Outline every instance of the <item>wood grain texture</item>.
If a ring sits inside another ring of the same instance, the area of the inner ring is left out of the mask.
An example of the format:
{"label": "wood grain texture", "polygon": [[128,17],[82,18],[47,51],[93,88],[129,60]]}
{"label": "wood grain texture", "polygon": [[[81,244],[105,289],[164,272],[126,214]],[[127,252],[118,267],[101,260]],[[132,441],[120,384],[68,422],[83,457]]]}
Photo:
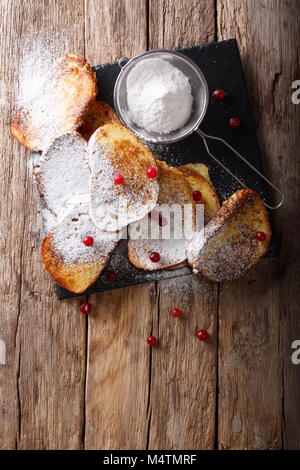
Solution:
{"label": "wood grain texture", "polygon": [[97,65],[118,60],[124,56],[130,57],[142,52],[147,49],[147,2],[143,0],[85,0],[85,33],[86,55],[87,60],[93,65]]}
{"label": "wood grain texture", "polygon": [[154,312],[157,308],[155,291],[148,284],[114,291],[92,296],[90,301],[93,305],[93,315],[89,316],[87,385],[86,398],[86,416],[85,449],[145,449],[147,444],[147,433],[149,389],[149,371],[150,349],[145,340],[151,331]]}
{"label": "wood grain texture", "polygon": [[[88,333],[88,366],[87,371],[85,448],[134,449],[145,449],[147,444],[147,410],[150,350],[146,342],[151,327],[155,300],[152,293],[154,283],[90,296],[94,314],[89,320]],[[147,49],[147,31],[146,2],[137,0],[108,0],[102,1],[86,0],[86,55],[91,64],[96,65],[110,61],[118,60],[123,56],[133,56]]]}
{"label": "wood grain texture", "polygon": [[[299,126],[300,106],[291,103],[292,81],[299,78],[300,69],[299,54],[299,30],[300,24],[299,1],[256,1],[249,0],[244,2],[227,0],[217,2],[218,26],[218,40],[236,36],[238,40],[260,145],[266,174],[276,184],[283,189],[285,196],[284,206],[276,212],[276,221],[281,240],[281,259],[271,261],[272,271],[277,273],[266,285],[272,294],[261,295],[254,303],[258,318],[255,323],[260,330],[260,312],[264,312],[265,321],[269,326],[274,325],[275,344],[269,350],[270,358],[261,357],[261,371],[257,370],[256,377],[261,384],[264,395],[269,397],[269,403],[266,409],[273,405],[272,419],[259,420],[258,415],[265,416],[264,411],[265,400],[256,403],[247,411],[260,437],[258,441],[250,428],[243,431],[240,445],[251,448],[263,446],[294,448],[300,448],[300,433],[299,429],[300,415],[299,399],[300,369],[291,363],[291,345],[293,340],[300,337],[299,306],[299,261],[300,254],[299,235],[299,160],[296,155],[300,146]],[[235,323],[239,328],[239,321],[236,317],[236,311],[231,312],[232,303],[228,301],[228,291],[221,291],[220,304],[228,325]],[[239,287],[243,300],[239,306],[250,312],[254,311],[250,297],[246,303],[247,279]],[[219,446],[227,448],[233,445],[233,434],[222,432]],[[249,394],[247,386],[247,393],[239,393],[238,407],[250,407],[246,398]],[[222,414],[222,401],[226,396],[226,390],[220,387],[220,410]],[[270,360],[273,365],[272,372],[264,374]],[[220,343],[226,341],[226,332],[222,329],[220,339]],[[256,363],[255,357],[249,363],[249,374]],[[224,363],[230,356],[230,351],[224,351]],[[273,380],[279,388],[272,387],[272,394],[269,387]],[[283,407],[278,402],[280,395],[283,399]],[[242,312],[241,325],[246,321]],[[282,375],[280,383],[278,375],[281,371]],[[258,396],[255,391],[252,400]],[[248,325],[249,335],[252,328]],[[238,389],[246,388],[246,384]]]}
{"label": "wood grain texture", "polygon": [[282,361],[279,355],[280,343],[280,318],[283,313],[276,294],[277,287],[274,281],[276,274],[273,268],[273,260],[265,260],[247,275],[247,279],[234,283],[234,296],[232,283],[223,283],[220,288],[219,321],[219,397],[218,440],[220,449],[281,449],[282,443]]}
{"label": "wood grain texture", "polygon": [[44,271],[40,256],[41,228],[38,212],[39,202],[35,195],[31,172],[30,153],[22,148],[10,135],[9,125],[13,114],[12,106],[20,88],[22,77],[16,83],[17,73],[28,72],[44,61],[50,61],[67,51],[84,53],[83,2],[74,2],[73,9],[59,1],[44,2],[39,0],[24,1],[1,1],[1,24],[5,31],[1,34],[2,86],[11,100],[2,102],[1,125],[4,137],[1,147],[1,176],[2,200],[7,202],[1,205],[1,305],[1,338],[6,341],[8,362],[6,366],[1,366],[0,393],[1,409],[0,448],[20,448],[27,449],[80,448],[83,420],[84,375],[85,365],[85,321],[78,309],[79,300],[59,304],[56,299],[52,281]]}
{"label": "wood grain texture", "polygon": [[[19,147],[12,143],[9,131],[9,117],[12,111],[14,95],[12,86],[14,81],[13,70],[10,65],[17,56],[17,47],[12,47],[15,37],[15,32],[12,28],[13,16],[8,2],[0,2],[0,16],[2,28],[0,36],[1,60],[1,92],[0,101],[1,111],[0,115],[1,137],[0,155],[1,161],[1,203],[0,207],[1,223],[1,235],[0,239],[1,247],[0,269],[1,281],[1,311],[0,336],[6,345],[6,365],[0,365],[0,446],[4,449],[12,449],[17,447],[19,424],[18,393],[17,387],[19,360],[19,347],[16,340],[19,314],[19,306],[21,291],[21,261],[24,225],[24,217],[20,215],[24,209],[25,192],[24,187],[24,175],[25,169],[24,158],[25,152],[21,151],[18,156]],[[15,154],[17,158],[10,158]],[[13,190],[18,186],[18,191]],[[6,55],[2,51],[7,51]]]}
{"label": "wood grain texture", "polygon": [[[182,278],[158,282],[158,309],[154,318],[153,327],[154,334],[159,340],[158,346],[152,349],[151,388],[149,410],[150,417],[149,436],[149,449],[213,449],[215,437],[216,385],[217,341],[217,296],[218,286],[212,283],[201,281],[193,275]],[[210,336],[206,342],[202,342],[197,339],[196,332],[200,329],[206,329]],[[171,312],[174,307],[180,308],[183,314],[178,318],[173,318]]]}
{"label": "wood grain texture", "polygon": [[207,42],[213,41],[215,37],[215,19],[214,0],[149,0],[149,49],[172,49],[196,45]]}

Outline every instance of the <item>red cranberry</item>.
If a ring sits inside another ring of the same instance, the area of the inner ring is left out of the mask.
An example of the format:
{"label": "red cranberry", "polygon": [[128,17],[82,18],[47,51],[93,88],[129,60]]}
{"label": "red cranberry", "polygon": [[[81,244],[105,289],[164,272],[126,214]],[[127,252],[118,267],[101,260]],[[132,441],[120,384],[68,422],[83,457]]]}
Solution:
{"label": "red cranberry", "polygon": [[202,193],[199,191],[197,190],[193,192],[193,197],[194,201],[200,201],[202,198]]}
{"label": "red cranberry", "polygon": [[159,215],[159,226],[162,227],[166,226],[168,222],[167,223],[167,219],[160,214]]}
{"label": "red cranberry", "polygon": [[172,311],[172,316],[175,318],[179,317],[181,314],[181,310],[178,308],[174,308]]}
{"label": "red cranberry", "polygon": [[119,185],[123,184],[124,180],[124,176],[121,174],[119,174],[115,176],[114,179],[114,183],[118,185]]}
{"label": "red cranberry", "polygon": [[106,277],[108,281],[113,281],[115,280],[117,276],[116,277],[116,272],[113,270],[108,270],[106,273]]}
{"label": "red cranberry", "polygon": [[151,179],[154,178],[156,178],[158,173],[156,168],[154,167],[149,167],[147,170],[147,177]]}
{"label": "red cranberry", "polygon": [[91,312],[91,308],[92,308],[91,304],[87,302],[85,302],[80,305],[80,309],[83,314],[89,314]]}
{"label": "red cranberry", "polygon": [[147,341],[148,345],[153,346],[155,346],[157,342],[157,340],[155,336],[149,336],[147,339]]}
{"label": "red cranberry", "polygon": [[226,97],[226,92],[222,89],[218,89],[214,91],[212,95],[216,100],[221,101]]}
{"label": "red cranberry", "polygon": [[87,246],[92,246],[94,242],[94,241],[93,237],[89,236],[85,236],[82,241],[83,241],[83,243]]}
{"label": "red cranberry", "polygon": [[156,252],[152,252],[151,254],[150,252],[150,260],[154,263],[156,263],[160,261],[160,254]]}
{"label": "red cranberry", "polygon": [[263,232],[257,232],[256,235],[256,239],[261,242],[265,241],[266,239],[267,238],[265,233]]}
{"label": "red cranberry", "polygon": [[84,122],[81,126],[81,128],[80,128],[82,132],[87,132],[85,133],[91,132],[92,128],[92,126],[90,122]]}
{"label": "red cranberry", "polygon": [[161,214],[154,210],[152,212],[148,214],[148,217],[152,220],[157,221],[160,227],[167,225],[167,219],[161,215]]}
{"label": "red cranberry", "polygon": [[202,329],[202,330],[197,331],[197,335],[196,335],[199,340],[204,341],[208,339],[208,335],[207,331]]}
{"label": "red cranberry", "polygon": [[239,119],[235,117],[236,118],[231,118],[229,121],[229,126],[232,128],[238,128],[240,125],[240,121]]}

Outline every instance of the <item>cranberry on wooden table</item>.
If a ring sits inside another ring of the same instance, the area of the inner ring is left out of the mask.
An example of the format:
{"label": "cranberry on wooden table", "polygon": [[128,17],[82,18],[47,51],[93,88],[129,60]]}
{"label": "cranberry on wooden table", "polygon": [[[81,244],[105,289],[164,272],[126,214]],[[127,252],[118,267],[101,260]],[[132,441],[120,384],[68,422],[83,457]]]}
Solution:
{"label": "cranberry on wooden table", "polygon": [[196,335],[197,337],[200,341],[204,341],[208,339],[208,335],[209,336],[207,331],[203,329],[199,330],[198,330]]}
{"label": "cranberry on wooden table", "polygon": [[85,302],[80,305],[80,309],[83,314],[89,314],[91,311],[92,306],[91,305],[89,302]]}
{"label": "cranberry on wooden table", "polygon": [[175,318],[179,317],[181,314],[181,310],[178,308],[174,308],[172,311],[172,316]]}
{"label": "cranberry on wooden table", "polygon": [[147,342],[149,346],[155,346],[157,342],[157,340],[155,336],[150,336],[147,338]]}

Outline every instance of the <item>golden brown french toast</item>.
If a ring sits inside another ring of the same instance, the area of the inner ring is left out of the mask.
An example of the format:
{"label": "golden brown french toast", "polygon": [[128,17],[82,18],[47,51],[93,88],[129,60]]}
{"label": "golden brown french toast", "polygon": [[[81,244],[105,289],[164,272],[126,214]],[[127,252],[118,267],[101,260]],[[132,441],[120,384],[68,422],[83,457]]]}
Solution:
{"label": "golden brown french toast", "polygon": [[25,104],[17,113],[11,125],[11,130],[14,137],[23,145],[31,150],[40,151],[44,150],[48,142],[52,140],[55,135],[76,130],[81,124],[96,98],[97,92],[97,85],[95,74],[85,59],[73,54],[67,54],[58,59],[50,70],[47,76],[38,95],[31,101]]}
{"label": "golden brown french toast", "polygon": [[[115,123],[111,123],[97,129],[89,141],[89,162],[92,173],[90,184],[90,215],[96,226],[102,230],[111,231],[119,230],[130,223],[141,219],[151,211],[156,204],[159,190],[157,178],[148,178],[147,171],[150,167],[157,169],[156,159],[150,150],[133,133],[123,126]],[[115,177],[122,177],[121,183],[116,183]]]}
{"label": "golden brown french toast", "polygon": [[78,194],[85,194],[87,191],[87,187],[90,177],[90,170],[88,160],[88,145],[85,139],[77,132],[70,132],[55,137],[43,152],[37,164],[34,168],[34,173],[37,185],[38,192],[45,206],[49,209],[57,216],[60,211],[64,203],[69,199]]}
{"label": "golden brown french toast", "polygon": [[244,189],[238,191],[225,201],[217,213],[202,230],[195,235],[187,250],[188,261],[194,272],[210,280],[220,282],[220,281],[235,280],[242,278],[247,272],[252,267],[265,255],[268,250],[271,236],[271,230],[266,209],[262,200],[257,193],[249,189]]}
{"label": "golden brown french toast", "polygon": [[205,164],[201,163],[187,163],[189,164],[183,165],[187,168],[194,170],[206,179],[209,184],[213,187],[213,184],[211,179],[210,176],[208,167]]}
{"label": "golden brown french toast", "polygon": [[[196,164],[188,164],[177,168],[183,173],[193,190],[194,191],[200,191],[202,198],[198,200],[197,199],[196,203],[204,204],[205,213],[210,219],[214,216],[220,207],[220,204],[218,196],[215,190],[211,184],[202,175],[197,168]],[[193,165],[193,167],[190,166]]]}
{"label": "golden brown french toast", "polygon": [[[59,285],[75,293],[83,293],[91,284],[95,282],[107,263],[110,255],[117,243],[117,236],[115,235],[110,238],[104,233],[97,229],[90,219],[88,212],[88,198],[81,195],[74,198],[66,203],[63,209],[59,215],[56,223],[43,241],[41,249],[42,258],[45,268]],[[93,237],[93,246],[87,246],[83,243],[83,239],[86,235]]]}
{"label": "golden brown french toast", "polygon": [[80,127],[79,131],[84,138],[88,140],[95,131],[100,127],[106,124],[111,123],[121,124],[116,113],[108,104],[101,101],[96,101],[88,112],[85,118],[85,123]]}
{"label": "golden brown french toast", "polygon": [[[159,193],[158,198],[158,206],[150,213],[150,222],[162,228],[157,227],[160,233],[155,238],[151,237],[134,239],[135,234],[138,233],[142,224],[149,220],[148,215],[143,219],[129,226],[128,256],[132,264],[138,268],[146,270],[168,269],[176,267],[186,260],[186,251],[189,241],[184,230],[184,221],[183,217],[178,218],[182,233],[182,237],[178,239],[174,235],[174,222],[171,217],[167,218],[162,210],[163,205],[171,206],[176,204],[181,211],[180,214],[183,214],[184,206],[188,204],[191,210],[192,225],[191,229],[194,230],[195,218],[195,204],[193,198],[193,191],[183,174],[176,168],[170,167],[163,161],[157,160],[158,172]],[[166,239],[162,238],[162,233],[163,227],[168,227],[168,223],[170,228],[170,237]],[[150,257],[151,253],[159,253],[159,261],[153,262]]]}

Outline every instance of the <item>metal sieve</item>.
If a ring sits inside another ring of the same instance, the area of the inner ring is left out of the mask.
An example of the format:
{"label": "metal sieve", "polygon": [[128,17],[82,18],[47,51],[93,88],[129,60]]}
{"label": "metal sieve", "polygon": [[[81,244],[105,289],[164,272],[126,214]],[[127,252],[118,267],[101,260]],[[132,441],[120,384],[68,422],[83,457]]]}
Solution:
{"label": "metal sieve", "polygon": [[[207,140],[209,139],[221,142],[257,174],[280,195],[280,200],[278,204],[274,206],[270,206],[265,201],[265,206],[270,209],[277,209],[283,204],[284,198],[282,192],[244,157],[227,142],[222,138],[204,133],[199,127],[206,113],[209,99],[209,92],[206,80],[204,75],[196,64],[186,56],[180,53],[166,50],[154,50],[145,52],[131,59],[124,57],[118,62],[121,69],[116,81],[114,89],[114,103],[115,109],[122,123],[138,136],[142,140],[149,143],[158,144],[172,144],[185,138],[194,132],[197,132],[203,140],[207,153],[236,181],[243,187],[248,187],[222,163],[216,156],[211,153]],[[193,108],[191,116],[185,125],[181,128],[167,134],[151,133],[139,127],[131,120],[128,112],[127,97],[127,78],[129,73],[139,62],[147,60],[154,57],[163,59],[168,62],[183,72],[189,79],[192,90],[193,98]]]}

